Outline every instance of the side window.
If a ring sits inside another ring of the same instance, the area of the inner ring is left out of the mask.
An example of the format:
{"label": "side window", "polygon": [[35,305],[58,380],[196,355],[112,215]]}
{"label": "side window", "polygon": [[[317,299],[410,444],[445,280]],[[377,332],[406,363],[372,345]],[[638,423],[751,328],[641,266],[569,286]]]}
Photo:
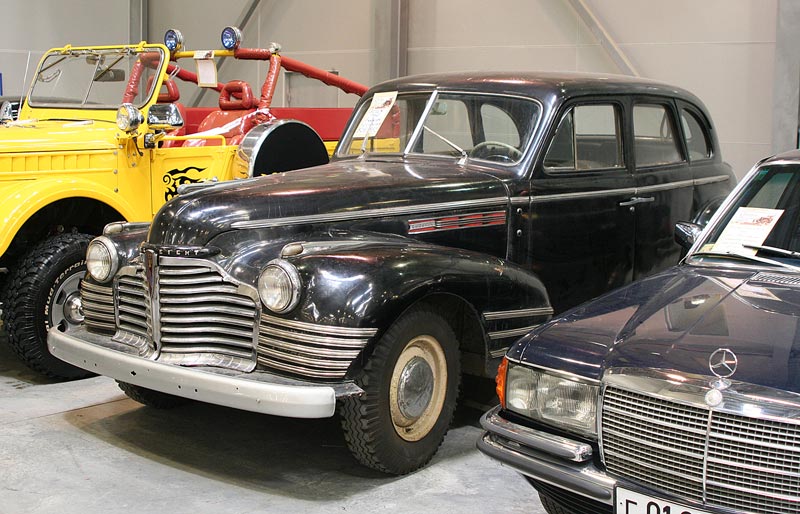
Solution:
{"label": "side window", "polygon": [[642,167],[655,166],[676,163],[683,161],[676,138],[672,119],[666,106],[658,104],[636,104],[633,109],[634,127],[634,147],[636,167]]}
{"label": "side window", "polygon": [[697,160],[711,157],[711,151],[710,138],[703,125],[694,113],[686,109],[682,109],[681,114],[681,119],[690,160]]}
{"label": "side window", "polygon": [[544,159],[544,167],[554,171],[567,171],[618,168],[623,166],[621,126],[618,110],[614,105],[608,104],[577,105],[563,116]]}

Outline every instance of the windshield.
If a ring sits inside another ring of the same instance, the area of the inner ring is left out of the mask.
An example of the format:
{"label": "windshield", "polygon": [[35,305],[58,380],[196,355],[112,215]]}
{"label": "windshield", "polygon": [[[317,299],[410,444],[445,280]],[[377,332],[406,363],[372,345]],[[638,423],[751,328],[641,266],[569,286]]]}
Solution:
{"label": "windshield", "polygon": [[460,93],[442,93],[432,92],[399,94],[395,92],[375,93],[371,100],[362,104],[340,145],[337,155],[386,154],[412,153],[444,157],[486,160],[504,164],[514,164],[520,161],[539,119],[540,107],[536,101],[514,97]]}
{"label": "windshield", "polygon": [[125,101],[141,108],[149,99],[155,86],[151,77],[157,76],[164,61],[164,54],[159,48],[148,48],[144,51],[139,51],[129,48],[117,48],[101,50],[88,49],[65,52],[52,52],[45,56],[35,77],[29,96],[29,104],[34,107],[47,107],[101,109],[116,109]]}
{"label": "windshield", "polygon": [[800,167],[794,164],[777,164],[766,166],[758,170],[733,204],[729,205],[720,220],[704,238],[702,246],[689,258],[702,261],[724,258],[728,254],[740,260],[756,264],[800,266],[800,196]]}

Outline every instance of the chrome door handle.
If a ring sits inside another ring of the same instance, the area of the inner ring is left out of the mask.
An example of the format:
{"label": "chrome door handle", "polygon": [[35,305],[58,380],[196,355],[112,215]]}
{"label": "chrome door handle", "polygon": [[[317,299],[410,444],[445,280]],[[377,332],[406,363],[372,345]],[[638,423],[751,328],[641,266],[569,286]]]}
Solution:
{"label": "chrome door handle", "polygon": [[649,203],[654,201],[656,199],[653,197],[632,197],[630,200],[621,202],[620,201],[619,206],[631,206],[642,203]]}

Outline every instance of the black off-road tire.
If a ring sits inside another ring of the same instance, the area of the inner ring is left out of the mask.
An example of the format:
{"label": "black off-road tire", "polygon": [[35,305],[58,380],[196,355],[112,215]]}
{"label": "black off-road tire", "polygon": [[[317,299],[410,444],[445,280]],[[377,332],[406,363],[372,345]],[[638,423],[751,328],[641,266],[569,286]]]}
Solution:
{"label": "black off-road tire", "polygon": [[52,356],[47,349],[47,331],[53,326],[52,309],[61,299],[54,296],[64,284],[77,284],[76,276],[83,277],[86,271],[85,256],[87,247],[92,236],[80,233],[59,234],[38,244],[27,253],[11,271],[7,281],[3,307],[3,320],[11,349],[28,367],[46,376],[62,379],[74,379],[88,377],[91,373],[66,363]]}
{"label": "black off-road tire", "polygon": [[130,398],[146,406],[159,409],[171,409],[186,404],[192,400],[149,389],[139,386],[124,382],[117,381],[119,388]]}
{"label": "black off-road tire", "polygon": [[[452,420],[458,397],[460,381],[460,365],[458,341],[451,327],[441,314],[428,308],[416,307],[402,315],[381,338],[356,382],[364,391],[363,396],[345,398],[338,406],[345,439],[351,452],[363,465],[388,474],[402,475],[415,471],[429,462],[440,446]],[[430,369],[446,370],[447,382],[434,380],[433,393],[421,418],[420,425],[399,426],[392,411],[391,391],[399,389],[392,386],[397,361],[408,363],[410,349],[420,341],[438,355],[438,364]],[[408,440],[414,426],[421,427],[414,440]]]}

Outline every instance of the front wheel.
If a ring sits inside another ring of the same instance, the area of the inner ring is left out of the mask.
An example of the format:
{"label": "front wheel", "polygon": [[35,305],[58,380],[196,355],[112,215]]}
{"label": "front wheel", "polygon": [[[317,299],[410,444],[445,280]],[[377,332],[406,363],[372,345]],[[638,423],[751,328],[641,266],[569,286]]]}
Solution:
{"label": "front wheel", "polygon": [[458,341],[451,327],[440,314],[427,308],[415,308],[405,314],[395,322],[378,342],[374,352],[356,382],[365,391],[361,397],[351,397],[342,401],[340,412],[345,438],[351,452],[364,465],[386,473],[402,475],[413,471],[428,463],[442,442],[451,422],[457,401],[460,378]]}
{"label": "front wheel", "polygon": [[53,378],[72,379],[90,376],[89,372],[66,363],[52,356],[47,349],[47,331],[54,326],[64,331],[83,322],[83,315],[79,287],[86,270],[85,256],[87,247],[93,236],[77,233],[57,235],[38,244],[23,257],[8,278],[6,300],[3,309],[4,322],[11,350],[31,369]]}

